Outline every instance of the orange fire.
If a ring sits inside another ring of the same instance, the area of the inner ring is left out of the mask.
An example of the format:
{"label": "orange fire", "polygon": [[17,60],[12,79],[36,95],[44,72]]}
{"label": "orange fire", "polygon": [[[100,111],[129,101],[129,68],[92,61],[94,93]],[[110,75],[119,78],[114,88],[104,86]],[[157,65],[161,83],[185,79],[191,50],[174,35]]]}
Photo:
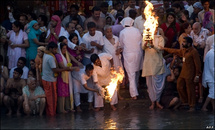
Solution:
{"label": "orange fire", "polygon": [[105,100],[107,101],[111,101],[112,96],[114,95],[115,91],[117,88],[118,83],[122,83],[123,78],[124,76],[124,72],[122,68],[120,66],[119,71],[120,72],[118,72],[114,70],[111,71],[111,81],[108,86],[104,87],[106,88],[106,92],[107,92],[105,96]]}
{"label": "orange fire", "polygon": [[144,13],[146,20],[144,24],[145,30],[144,28],[143,35],[143,39],[146,40],[150,40],[154,39],[154,35],[156,28],[157,26],[158,28],[158,19],[157,21],[158,17],[156,15],[155,17],[155,12],[153,12],[154,6],[153,8],[153,4],[147,1],[145,1],[146,5],[147,5],[144,10]]}

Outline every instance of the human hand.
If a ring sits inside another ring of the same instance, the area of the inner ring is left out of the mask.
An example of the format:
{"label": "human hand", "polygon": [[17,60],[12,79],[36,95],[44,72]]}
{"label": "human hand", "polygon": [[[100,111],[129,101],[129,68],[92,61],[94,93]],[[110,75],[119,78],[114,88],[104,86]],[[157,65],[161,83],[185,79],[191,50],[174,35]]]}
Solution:
{"label": "human hand", "polygon": [[198,46],[198,43],[196,42],[193,43],[194,46]]}
{"label": "human hand", "polygon": [[116,48],[116,53],[114,54],[118,55],[123,51],[122,48],[118,48],[117,50]]}
{"label": "human hand", "polygon": [[194,83],[198,83],[199,81],[199,76],[195,76],[194,81]]}
{"label": "human hand", "polygon": [[33,98],[32,96],[30,100],[34,101],[35,100],[39,97],[37,96],[33,96]]}
{"label": "human hand", "polygon": [[164,47],[160,45],[157,46],[161,49],[159,50],[164,50]]}
{"label": "human hand", "polygon": [[79,69],[84,67],[84,65],[82,63],[78,62],[78,66],[81,67]]}
{"label": "human hand", "polygon": [[91,46],[96,46],[98,44],[96,42],[92,41],[90,43]]}
{"label": "human hand", "polygon": [[56,33],[54,32],[55,28],[54,29],[51,25],[50,28],[50,33],[52,34]]}
{"label": "human hand", "polygon": [[94,48],[91,48],[90,53],[93,53],[94,52]]}
{"label": "human hand", "polygon": [[17,47],[16,44],[13,44],[9,46],[12,48],[13,49]]}

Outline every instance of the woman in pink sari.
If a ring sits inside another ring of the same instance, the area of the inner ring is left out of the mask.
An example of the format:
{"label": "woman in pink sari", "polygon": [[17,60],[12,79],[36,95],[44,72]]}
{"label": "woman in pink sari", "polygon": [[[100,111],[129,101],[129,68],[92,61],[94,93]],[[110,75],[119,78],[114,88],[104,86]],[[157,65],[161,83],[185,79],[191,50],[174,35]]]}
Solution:
{"label": "woman in pink sari", "polygon": [[8,47],[8,51],[7,55],[9,59],[8,68],[9,69],[10,69],[16,66],[19,58],[22,57],[26,57],[26,53],[25,48],[29,47],[28,37],[26,32],[23,31],[23,27],[21,23],[19,21],[15,21],[12,25],[12,29],[11,31],[7,33],[7,38],[8,36],[9,40],[7,40],[9,45]]}

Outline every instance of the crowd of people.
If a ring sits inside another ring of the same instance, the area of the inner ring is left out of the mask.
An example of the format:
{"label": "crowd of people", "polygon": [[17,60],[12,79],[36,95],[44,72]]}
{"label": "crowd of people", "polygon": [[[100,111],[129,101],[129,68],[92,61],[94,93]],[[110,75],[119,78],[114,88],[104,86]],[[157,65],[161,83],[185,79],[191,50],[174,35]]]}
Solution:
{"label": "crowd of people", "polygon": [[128,85],[130,94],[132,100],[137,100],[139,95],[138,90],[138,86],[144,82],[139,82],[139,77],[144,77],[146,80],[147,91],[151,102],[149,109],[178,108],[186,108],[190,111],[194,111],[197,104],[202,102],[201,110],[206,112],[212,103],[212,110],[215,110],[214,101],[214,26],[215,22],[214,17],[215,10],[210,8],[210,1],[204,0],[196,2],[188,1],[170,3],[166,1],[151,1],[154,6],[154,11],[158,19],[158,26],[152,41],[145,41],[143,37],[144,23],[146,20],[144,13],[146,5],[144,2],[139,2],[137,7],[136,0],[128,0],[128,2],[115,2],[112,9],[108,12],[109,4],[103,1],[100,6],[96,6],[92,8],[92,15],[87,18],[83,15],[79,15],[79,6],[75,4],[71,5],[70,10],[70,14],[66,16],[62,11],[56,10],[50,18],[40,9],[36,12],[24,12],[20,14],[18,19],[14,18],[12,8],[8,6],[8,16],[9,20],[2,22],[0,30],[0,44],[1,50],[0,61],[1,83],[0,81],[1,105],[5,106],[8,110],[7,115],[11,115],[15,112],[19,115],[23,112],[28,115],[33,114],[43,115],[44,114],[54,116],[56,113],[81,112],[81,93],[88,93],[89,110],[100,111],[104,106],[105,88],[111,81],[111,72],[114,70],[120,74],[123,69],[124,77],[124,81],[118,85],[110,101],[111,110],[117,110],[118,99],[123,99],[123,95],[119,94],[120,88]]}

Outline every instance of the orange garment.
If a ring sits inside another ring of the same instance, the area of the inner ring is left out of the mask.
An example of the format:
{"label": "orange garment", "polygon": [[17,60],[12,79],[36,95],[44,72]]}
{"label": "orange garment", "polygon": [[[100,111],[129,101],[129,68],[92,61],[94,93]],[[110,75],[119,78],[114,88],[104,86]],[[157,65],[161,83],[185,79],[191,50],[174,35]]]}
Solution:
{"label": "orange garment", "polygon": [[179,40],[180,48],[181,50],[183,48],[182,45],[184,37],[187,37],[189,35],[185,33],[182,33],[179,37],[178,42]]}
{"label": "orange garment", "polygon": [[40,72],[41,75],[42,69],[42,58],[41,58],[37,55],[35,59],[35,64],[36,70],[38,68]]}
{"label": "orange garment", "polygon": [[46,102],[47,100],[46,105],[46,114],[52,116],[56,115],[57,101],[57,85],[56,87],[57,82],[50,82],[43,80],[42,81],[43,87],[45,92],[46,98]]}

